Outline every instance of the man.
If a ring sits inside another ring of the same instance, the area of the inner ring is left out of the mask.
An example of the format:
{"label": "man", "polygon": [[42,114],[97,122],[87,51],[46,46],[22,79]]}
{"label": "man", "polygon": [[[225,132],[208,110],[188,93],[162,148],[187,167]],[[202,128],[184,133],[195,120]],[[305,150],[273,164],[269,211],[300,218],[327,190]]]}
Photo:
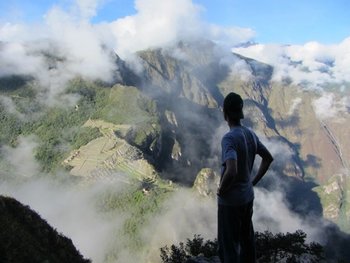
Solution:
{"label": "man", "polygon": [[[223,109],[224,117],[230,129],[231,130],[222,137],[222,170],[220,184],[218,191],[218,232],[219,256],[222,263],[234,263],[238,262],[245,263],[255,262],[255,244],[254,231],[252,221],[254,195],[253,186],[257,184],[267,171],[273,159],[270,153],[253,131],[241,125],[240,120],[244,118],[243,111],[243,101],[239,94],[233,93],[229,93],[224,100]],[[251,174],[256,154],[260,155],[262,158],[259,168],[255,176],[251,179]]]}

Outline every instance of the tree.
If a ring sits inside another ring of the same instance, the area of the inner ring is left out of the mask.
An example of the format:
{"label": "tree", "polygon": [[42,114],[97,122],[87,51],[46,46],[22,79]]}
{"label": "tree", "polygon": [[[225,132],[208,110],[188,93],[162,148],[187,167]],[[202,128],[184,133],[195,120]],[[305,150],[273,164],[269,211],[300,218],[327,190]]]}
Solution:
{"label": "tree", "polygon": [[[324,249],[320,244],[313,242],[309,244],[306,243],[306,239],[307,235],[301,230],[298,230],[293,233],[281,233],[273,234],[268,231],[262,232],[256,232],[256,245],[258,262],[263,263],[280,262],[295,263],[300,262],[309,263],[320,262],[324,261]],[[178,246],[174,245],[162,247],[160,256],[163,263],[182,263],[192,257],[196,257],[200,255],[205,257],[210,258],[216,255],[218,246],[217,240],[211,241],[210,240],[204,241],[200,235],[195,235],[193,239],[187,239],[186,246],[181,242]]]}
{"label": "tree", "polygon": [[256,240],[257,258],[261,263],[280,262],[282,259],[286,262],[308,262],[312,263],[315,262],[319,262],[324,259],[323,252],[323,247],[319,244],[313,242],[309,244],[306,244],[306,234],[301,230],[297,230],[296,232],[283,234],[284,233],[278,233],[274,235],[270,232],[266,231],[262,233],[256,231]]}

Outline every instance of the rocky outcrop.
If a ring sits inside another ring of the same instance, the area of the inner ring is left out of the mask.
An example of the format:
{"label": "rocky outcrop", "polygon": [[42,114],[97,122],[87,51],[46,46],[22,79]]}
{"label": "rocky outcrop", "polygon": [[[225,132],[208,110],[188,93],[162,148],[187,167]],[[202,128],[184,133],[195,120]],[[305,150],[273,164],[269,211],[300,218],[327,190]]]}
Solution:
{"label": "rocky outcrop", "polygon": [[[143,78],[147,83],[147,87],[151,93],[157,96],[161,91],[174,97],[185,98],[197,104],[211,108],[217,107],[218,103],[216,98],[217,94],[214,83],[208,79],[209,74],[217,71],[216,68],[220,67],[218,60],[215,65],[211,65],[212,69],[208,71],[208,62],[210,65],[213,59],[213,55],[211,54],[204,58],[200,58],[197,60],[189,55],[188,53],[198,58],[201,54],[197,53],[189,52],[189,47],[180,44],[176,51],[186,54],[183,59],[179,59],[173,51],[160,49],[143,51],[138,53],[144,69]],[[196,74],[196,72],[202,72],[206,67],[208,74]],[[197,62],[203,59],[203,64]]]}
{"label": "rocky outcrop", "polygon": [[219,177],[213,169],[207,168],[203,168],[198,174],[194,183],[193,188],[196,192],[197,192],[202,196],[212,196],[212,197],[216,196],[216,194],[220,179]]}

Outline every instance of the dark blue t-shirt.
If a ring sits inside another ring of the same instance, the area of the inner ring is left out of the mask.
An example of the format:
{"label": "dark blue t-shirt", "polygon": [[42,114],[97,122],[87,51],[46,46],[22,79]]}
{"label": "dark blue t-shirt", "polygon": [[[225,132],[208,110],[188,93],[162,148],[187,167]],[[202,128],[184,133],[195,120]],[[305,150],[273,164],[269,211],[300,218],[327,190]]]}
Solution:
{"label": "dark blue t-shirt", "polygon": [[237,176],[238,176],[237,181],[223,197],[218,197],[218,204],[223,205],[229,205],[234,206],[243,205],[253,200],[254,196],[251,174],[256,154],[266,150],[265,146],[260,141],[256,134],[249,129],[243,126],[236,126],[223,136],[221,144],[222,148],[222,169],[221,176],[223,175],[226,168],[226,161],[230,159],[237,160],[238,171]]}

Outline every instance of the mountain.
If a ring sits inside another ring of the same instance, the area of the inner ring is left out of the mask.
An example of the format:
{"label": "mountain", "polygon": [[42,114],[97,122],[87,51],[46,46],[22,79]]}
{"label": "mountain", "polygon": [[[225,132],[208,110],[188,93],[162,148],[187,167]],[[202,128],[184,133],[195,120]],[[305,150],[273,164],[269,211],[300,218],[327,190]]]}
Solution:
{"label": "mountain", "polygon": [[[225,54],[226,62],[222,62],[223,54],[217,51],[217,47],[212,42],[196,43],[181,43],[173,49],[156,49],[137,52],[143,70],[138,76],[137,87],[118,84],[107,91],[109,99],[103,102],[104,107],[98,115],[93,116],[94,121],[101,119],[110,123],[110,135],[104,136],[118,141],[133,152],[125,160],[131,157],[133,162],[147,161],[151,167],[141,166],[132,170],[142,174],[141,170],[150,171],[145,177],[157,175],[191,187],[200,169],[208,167],[218,171],[219,138],[215,138],[218,128],[224,123],[219,109],[225,95],[231,91],[239,93],[243,96],[245,104],[245,125],[254,129],[267,139],[275,154],[281,155],[276,160],[273,168],[280,179],[293,180],[285,190],[294,209],[306,213],[320,214],[338,224],[344,229],[349,229],[350,212],[348,190],[349,184],[348,173],[349,169],[347,161],[350,157],[350,146],[346,136],[348,132],[349,114],[332,118],[323,119],[318,116],[315,107],[315,101],[321,97],[321,92],[285,82],[272,81],[273,67],[236,54]],[[324,89],[338,98],[349,95],[347,89],[329,88]],[[240,62],[251,74],[249,78],[243,78],[239,71],[231,70]],[[116,148],[117,155],[127,157]],[[123,84],[136,84],[129,82],[127,77]],[[125,62],[121,68],[125,71]],[[100,125],[99,130],[105,129]],[[87,147],[94,147],[90,143]],[[301,201],[308,200],[307,204]]]}
{"label": "mountain", "polygon": [[[63,169],[76,178],[93,182],[97,180],[116,181],[131,184],[137,181],[145,196],[151,188],[171,192],[178,186],[192,188],[207,196],[213,196],[212,179],[220,173],[220,140],[227,127],[223,119],[221,107],[225,95],[232,91],[241,94],[244,100],[245,125],[255,130],[270,149],[275,158],[271,172],[261,182],[265,189],[279,189],[284,192],[290,208],[304,218],[311,217],[321,218],[334,223],[344,232],[350,232],[350,188],[349,175],[350,143],[346,136],[349,132],[349,109],[341,107],[342,98],[350,95],[350,83],[328,84],[319,90],[296,84],[288,79],[277,81],[273,79],[274,67],[231,52],[224,51],[211,41],[191,42],[181,42],[173,47],[144,50],[135,53],[137,67],[115,55],[113,58],[118,69],[112,82],[92,81],[78,76],[69,81],[63,93],[56,98],[61,103],[48,103],[42,100],[46,93],[30,76],[10,76],[0,78],[0,145],[8,147],[19,146],[21,136],[36,135],[35,157],[41,166],[41,172],[49,176]],[[0,152],[0,166],[5,171],[15,172],[4,155]],[[325,97],[339,103],[340,108],[333,109],[322,102]],[[4,175],[3,180],[11,180]]]}
{"label": "mountain", "polygon": [[12,198],[0,196],[0,240],[1,262],[51,262],[74,262],[79,263],[90,262],[81,255],[74,246],[71,240],[59,233],[54,229],[34,211]]}

